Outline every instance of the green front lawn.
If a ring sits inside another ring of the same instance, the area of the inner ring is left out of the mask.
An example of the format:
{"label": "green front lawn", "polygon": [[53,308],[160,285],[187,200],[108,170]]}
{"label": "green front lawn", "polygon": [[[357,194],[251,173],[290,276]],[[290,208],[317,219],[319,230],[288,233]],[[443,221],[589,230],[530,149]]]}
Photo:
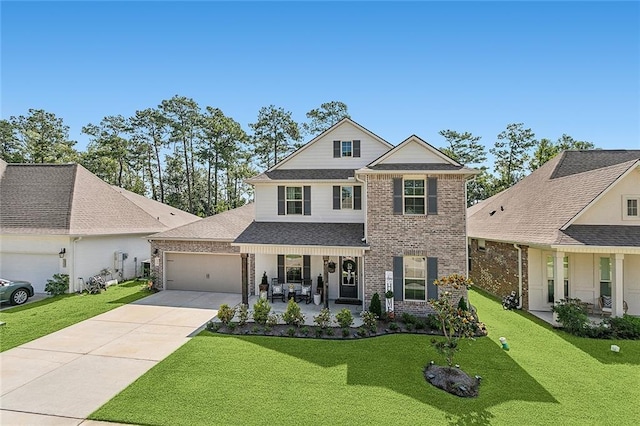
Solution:
{"label": "green front lawn", "polygon": [[49,298],[13,308],[0,312],[0,320],[7,323],[0,327],[0,352],[7,350],[64,328],[134,301],[150,294],[142,289],[142,283],[137,281],[129,281],[119,285],[111,287],[99,294],[67,294]]}
{"label": "green front lawn", "polygon": [[[430,336],[404,334],[352,341],[336,341],[246,336],[226,336],[203,332],[159,364],[92,415],[92,419],[152,425],[273,424],[552,424],[627,424],[638,417],[638,405],[633,402],[640,400],[640,377],[637,359],[640,341],[617,342],[622,348],[620,354],[610,355],[609,347],[612,341],[594,341],[585,348],[566,339],[563,333],[537,323],[518,313],[503,310],[499,303],[473,292],[470,299],[487,325],[490,335],[472,342],[464,342],[456,360],[468,374],[483,376],[478,399],[460,399],[433,387],[424,380],[421,370],[429,360],[442,361],[429,345]],[[502,350],[498,340],[499,336],[506,336],[512,348],[509,352]]]}

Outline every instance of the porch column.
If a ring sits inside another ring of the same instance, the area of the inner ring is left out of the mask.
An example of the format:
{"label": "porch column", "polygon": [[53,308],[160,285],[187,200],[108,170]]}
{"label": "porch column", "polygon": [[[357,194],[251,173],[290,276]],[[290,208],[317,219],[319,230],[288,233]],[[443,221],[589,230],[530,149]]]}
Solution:
{"label": "porch column", "polygon": [[328,297],[328,290],[329,286],[328,279],[328,268],[329,256],[323,256],[323,272],[324,288],[323,292],[324,302],[324,307],[328,309],[329,304]]}
{"label": "porch column", "polygon": [[242,303],[248,305],[248,265],[248,253],[241,253],[241,257],[242,289],[241,288],[242,296]]}
{"label": "porch column", "polygon": [[[564,257],[565,253],[557,250],[554,254],[554,304],[568,296],[564,294]],[[557,322],[557,316],[554,312],[554,321]]]}
{"label": "porch column", "polygon": [[623,291],[623,266],[624,254],[618,253],[613,255],[612,270],[612,283],[611,287],[612,293],[612,316],[620,317],[624,314],[623,305],[623,298],[624,300]]}

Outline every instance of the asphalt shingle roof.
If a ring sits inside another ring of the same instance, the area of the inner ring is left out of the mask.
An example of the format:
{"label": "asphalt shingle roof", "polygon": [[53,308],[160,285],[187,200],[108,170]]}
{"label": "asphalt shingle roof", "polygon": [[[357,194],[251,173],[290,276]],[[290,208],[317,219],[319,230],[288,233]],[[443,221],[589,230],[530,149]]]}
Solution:
{"label": "asphalt shingle roof", "polygon": [[277,170],[268,171],[261,174],[250,179],[252,181],[263,181],[286,180],[342,180],[350,178],[354,176],[354,169],[275,169]]}
{"label": "asphalt shingle roof", "polygon": [[558,244],[567,245],[591,245],[612,246],[635,247],[640,247],[640,226],[606,225],[571,225],[565,230],[560,232]]}
{"label": "asphalt shingle roof", "polygon": [[133,194],[124,194],[123,190],[115,189],[78,164],[6,164],[4,173],[0,177],[0,233],[7,234],[95,235],[127,234],[136,233],[153,233],[167,229],[177,222],[182,224],[199,220],[198,217],[152,200],[143,201]]}
{"label": "asphalt shingle roof", "polygon": [[255,217],[255,208],[253,202],[235,209],[229,210],[206,218],[196,222],[192,223],[150,236],[149,239],[162,240],[209,240],[232,241],[238,237],[253,221]]}
{"label": "asphalt shingle roof", "polygon": [[360,223],[301,223],[279,222],[253,222],[247,229],[238,236],[234,243],[256,244],[323,246],[350,247],[368,247],[367,243],[362,241],[364,234],[364,224]]}
{"label": "asphalt shingle roof", "polygon": [[457,166],[452,164],[430,163],[382,163],[372,166],[367,167],[373,170],[415,170],[438,171],[455,171],[464,169],[464,166]]}
{"label": "asphalt shingle roof", "polygon": [[[512,187],[467,209],[468,223],[468,233],[469,237],[536,244],[559,244],[566,236],[559,230],[588,205],[640,159],[640,151],[628,151],[624,154],[609,155],[609,151],[595,150],[593,151],[567,151],[551,160]],[[577,166],[583,163],[586,170],[580,173]],[[595,159],[602,154],[602,160]]]}

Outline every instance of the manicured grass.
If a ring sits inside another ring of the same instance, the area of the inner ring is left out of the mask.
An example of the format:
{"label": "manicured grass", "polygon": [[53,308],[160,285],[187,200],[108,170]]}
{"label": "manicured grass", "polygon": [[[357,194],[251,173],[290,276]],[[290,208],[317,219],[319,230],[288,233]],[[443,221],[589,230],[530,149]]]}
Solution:
{"label": "manicured grass", "polygon": [[[638,417],[638,401],[640,397],[640,376],[638,366],[623,362],[628,353],[638,350],[640,342],[623,342],[619,360],[602,363],[597,356],[608,357],[610,341],[594,341],[591,354],[561,337],[559,332],[539,324],[515,312],[502,310],[501,304],[474,292],[470,297],[489,329],[490,336],[463,343],[456,360],[466,372],[483,376],[478,399],[461,399],[426,384],[421,370],[429,360],[442,361],[429,345],[430,336],[402,334],[355,341],[328,341],[250,336],[226,336],[203,332],[159,364],[92,415],[92,419],[152,425],[268,424],[553,424],[627,424]],[[512,348],[509,352],[502,350],[498,340],[499,336],[506,336]]]}
{"label": "manicured grass", "polygon": [[147,296],[149,292],[142,290],[142,282],[130,281],[116,286],[112,286],[99,294],[68,294],[45,299],[6,310],[0,312],[0,320],[7,323],[0,327],[0,351],[5,351],[84,320]]}

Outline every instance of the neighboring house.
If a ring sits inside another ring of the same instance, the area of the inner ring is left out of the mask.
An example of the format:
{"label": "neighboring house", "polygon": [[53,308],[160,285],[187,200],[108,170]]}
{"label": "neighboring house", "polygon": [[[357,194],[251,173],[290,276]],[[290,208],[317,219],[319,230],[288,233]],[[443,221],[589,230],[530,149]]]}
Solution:
{"label": "neighboring house", "polygon": [[477,285],[499,296],[515,291],[522,295],[523,309],[549,311],[555,302],[566,297],[577,298],[598,308],[598,298],[603,295],[612,297],[612,315],[623,315],[623,301],[627,301],[629,314],[640,315],[640,150],[591,150],[587,151],[565,151],[510,188],[468,209],[468,232],[470,240],[470,275]]}
{"label": "neighboring house", "polygon": [[149,260],[150,246],[147,235],[199,220],[198,217],[106,183],[80,165],[74,164],[8,164],[0,159],[0,276],[4,278],[26,280],[32,283],[36,292],[44,292],[46,281],[57,273],[69,274],[71,291],[80,290],[83,281],[107,268],[113,271],[113,277],[119,279],[130,278],[142,274],[141,262]]}
{"label": "neighboring house", "polygon": [[[219,264],[231,252],[234,265],[242,264],[243,273],[233,269],[223,271],[236,286],[235,292],[242,292],[238,276],[246,276],[246,294],[256,294],[263,273],[287,284],[312,279],[314,292],[320,275],[327,282],[329,298],[367,305],[376,291],[384,300],[386,271],[392,272],[396,311],[425,314],[428,310],[427,299],[437,297],[439,291],[432,283],[436,277],[453,273],[466,274],[467,265],[465,212],[466,208],[465,182],[477,172],[457,163],[416,136],[411,136],[396,147],[349,119],[343,119],[273,167],[248,181],[255,189],[255,204],[224,213],[178,229],[152,236],[152,251],[158,249],[156,271],[164,288],[204,289],[230,291],[223,279],[214,280],[212,272],[197,269],[197,258],[208,252],[211,260]],[[238,214],[247,225],[238,222],[228,228],[224,225]],[[187,281],[177,282],[178,270],[192,274]],[[335,272],[329,273],[331,263],[336,265]]]}

